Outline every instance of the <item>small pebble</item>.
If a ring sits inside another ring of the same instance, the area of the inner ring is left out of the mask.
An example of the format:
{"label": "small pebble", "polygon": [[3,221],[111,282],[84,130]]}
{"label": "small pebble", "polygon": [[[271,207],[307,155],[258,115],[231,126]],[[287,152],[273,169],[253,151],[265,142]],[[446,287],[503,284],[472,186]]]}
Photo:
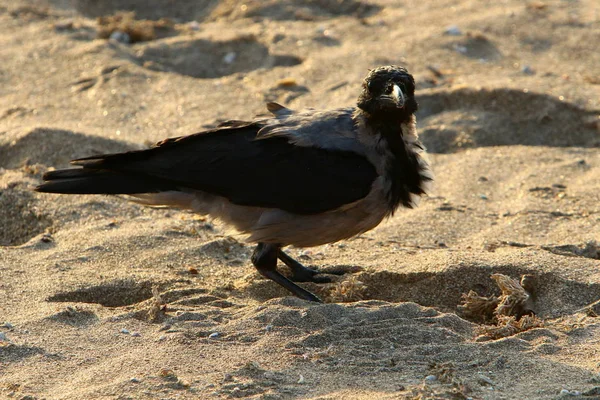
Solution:
{"label": "small pebble", "polygon": [[120,333],[126,334],[130,334],[130,331],[126,329],[125,330],[124,328],[120,330]]}
{"label": "small pebble", "polygon": [[141,337],[141,334],[138,332],[134,332],[130,334],[132,335],[130,336],[137,337]]}
{"label": "small pebble", "polygon": [[52,236],[50,234],[46,233],[45,234],[44,233],[40,239],[43,243],[52,243],[54,240]]}
{"label": "small pebble", "polygon": [[300,258],[309,259],[313,256],[313,252],[309,250],[302,250],[299,252],[299,256]]}
{"label": "small pebble", "polygon": [[159,337],[158,341],[162,341],[166,340],[167,337],[164,335],[163,335]]}
{"label": "small pebble", "polygon": [[456,36],[458,36],[462,35],[462,32],[458,26],[454,25],[447,27],[445,31],[444,32],[445,35]]}
{"label": "small pebble", "polygon": [[109,38],[111,40],[126,44],[130,44],[131,43],[131,39],[130,35],[124,32],[116,30],[117,31],[112,32]]}
{"label": "small pebble", "polygon": [[477,379],[480,384],[492,385],[494,384],[492,380],[488,377],[482,374],[478,374],[478,375]]}
{"label": "small pebble", "polygon": [[1,332],[0,333],[0,341],[8,342],[9,340],[5,333]]}
{"label": "small pebble", "polygon": [[466,46],[456,44],[452,47],[454,47],[454,50],[462,54],[466,54],[468,50]]}
{"label": "small pebble", "polygon": [[74,25],[73,21],[71,20],[64,20],[66,21],[57,22],[54,26],[55,29],[60,31],[65,30],[69,30],[73,29]]}
{"label": "small pebble", "polygon": [[281,40],[285,39],[286,35],[282,33],[278,33],[273,36],[272,41],[274,43],[280,42]]}
{"label": "small pebble", "polygon": [[200,24],[196,21],[192,21],[187,24],[190,29],[196,31],[200,30]]}
{"label": "small pebble", "polygon": [[296,383],[300,384],[304,384],[305,383],[305,379],[302,374],[301,376],[300,374],[298,382]]}
{"label": "small pebble", "polygon": [[237,56],[238,55],[234,52],[228,52],[223,58],[223,62],[227,64],[232,64],[235,60]]}
{"label": "small pebble", "polygon": [[278,81],[277,84],[278,87],[294,87],[298,85],[296,80],[293,78],[285,78]]}
{"label": "small pebble", "polygon": [[575,390],[562,389],[560,392],[560,395],[575,396],[579,396],[583,393],[579,392],[581,391]]}
{"label": "small pebble", "polygon": [[433,382],[437,381],[437,377],[434,375],[429,375],[425,377],[425,381],[428,382]]}
{"label": "small pebble", "polygon": [[271,332],[273,330],[273,326],[272,324],[268,324],[265,328],[266,333],[267,332]]}
{"label": "small pebble", "polygon": [[210,334],[209,337],[210,338],[215,339],[213,338],[217,338],[221,335],[218,332],[214,332]]}
{"label": "small pebble", "polygon": [[164,368],[159,371],[159,375],[160,377],[168,380],[172,380],[176,381],[177,379],[177,377],[175,373],[172,369],[166,368]]}
{"label": "small pebble", "polygon": [[6,322],[4,323],[0,326],[1,328],[12,329],[14,328],[14,325],[10,324],[12,323]]}
{"label": "small pebble", "polygon": [[135,383],[140,383],[140,380],[138,378],[132,377],[131,379],[130,377],[130,382]]}
{"label": "small pebble", "polygon": [[480,197],[482,200],[488,200],[488,198],[485,194],[481,194]]}
{"label": "small pebble", "polygon": [[522,67],[521,72],[527,75],[534,75],[535,73],[535,72],[530,66],[526,65]]}

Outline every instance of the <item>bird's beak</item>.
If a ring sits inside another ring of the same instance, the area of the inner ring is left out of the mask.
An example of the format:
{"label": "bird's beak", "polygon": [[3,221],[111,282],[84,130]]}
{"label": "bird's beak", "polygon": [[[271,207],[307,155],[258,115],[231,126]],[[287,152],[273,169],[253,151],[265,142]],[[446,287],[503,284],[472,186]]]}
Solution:
{"label": "bird's beak", "polygon": [[381,106],[387,109],[401,109],[405,107],[406,98],[404,94],[398,85],[394,84],[392,88],[391,92],[383,94],[378,98]]}
{"label": "bird's beak", "polygon": [[404,94],[398,85],[394,84],[393,86],[392,95],[393,98],[397,104],[399,108],[403,108],[405,103],[405,98]]}

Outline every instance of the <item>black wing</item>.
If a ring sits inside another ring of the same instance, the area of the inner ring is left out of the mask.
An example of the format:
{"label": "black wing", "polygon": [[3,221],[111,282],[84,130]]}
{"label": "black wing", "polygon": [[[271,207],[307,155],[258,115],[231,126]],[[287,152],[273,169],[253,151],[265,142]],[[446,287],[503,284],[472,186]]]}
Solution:
{"label": "black wing", "polygon": [[299,214],[312,214],[334,209],[362,198],[368,194],[377,175],[374,166],[364,157],[350,151],[339,151],[297,146],[289,143],[286,138],[278,137],[256,140],[256,135],[262,124],[248,123],[174,139],[167,139],[152,149],[80,159],[72,162],[84,168],[49,172],[43,178],[50,181],[40,186],[37,190],[58,193],[91,193],[128,194],[191,189],[197,189],[222,196],[239,205],[276,208]]}

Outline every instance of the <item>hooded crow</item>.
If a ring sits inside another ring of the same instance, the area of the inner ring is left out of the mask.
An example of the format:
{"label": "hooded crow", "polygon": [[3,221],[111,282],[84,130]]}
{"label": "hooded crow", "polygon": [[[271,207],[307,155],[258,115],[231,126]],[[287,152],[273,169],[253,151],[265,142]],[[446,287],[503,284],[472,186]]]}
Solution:
{"label": "hooded crow", "polygon": [[[191,135],[163,140],[150,149],[82,158],[71,162],[80,168],[51,171],[42,176],[45,182],[35,189],[40,192],[72,194],[128,194],[132,200],[145,205],[180,208],[219,219],[246,235],[248,241],[257,243],[251,260],[259,272],[301,298],[320,302],[318,297],[293,282],[327,282],[326,277],[294,260],[281,249],[285,246],[310,247],[339,241],[372,229],[401,206],[412,208],[432,180],[432,175],[416,130],[415,81],[406,69],[394,65],[372,69],[365,79],[356,107],[321,111],[311,110],[296,112],[275,103],[268,103],[267,108],[273,116],[256,118],[252,121],[228,121],[213,129]],[[291,279],[287,278],[276,269],[279,259],[291,269]]]}

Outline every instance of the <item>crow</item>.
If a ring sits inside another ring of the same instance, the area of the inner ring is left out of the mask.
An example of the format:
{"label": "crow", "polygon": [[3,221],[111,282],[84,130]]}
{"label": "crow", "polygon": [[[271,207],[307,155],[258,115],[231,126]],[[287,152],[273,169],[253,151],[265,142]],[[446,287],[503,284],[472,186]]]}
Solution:
{"label": "crow", "polygon": [[[304,300],[317,301],[321,299],[293,282],[327,282],[328,278],[296,261],[281,249],[286,246],[311,247],[343,240],[372,229],[401,206],[412,208],[426,191],[433,178],[423,147],[417,136],[416,119],[415,81],[404,67],[386,66],[370,70],[363,83],[356,107],[327,110],[294,111],[276,103],[267,103],[269,116],[256,117],[251,121],[228,120],[216,128],[187,136],[165,139],[149,149],[75,159],[70,164],[81,167],[47,172],[43,177],[44,183],[35,189],[40,192],[71,194],[96,194],[129,195],[131,200],[145,205],[178,208],[217,218],[246,235],[249,242],[258,243],[250,260],[260,273]],[[278,259],[290,268],[290,280],[277,270]]]}

